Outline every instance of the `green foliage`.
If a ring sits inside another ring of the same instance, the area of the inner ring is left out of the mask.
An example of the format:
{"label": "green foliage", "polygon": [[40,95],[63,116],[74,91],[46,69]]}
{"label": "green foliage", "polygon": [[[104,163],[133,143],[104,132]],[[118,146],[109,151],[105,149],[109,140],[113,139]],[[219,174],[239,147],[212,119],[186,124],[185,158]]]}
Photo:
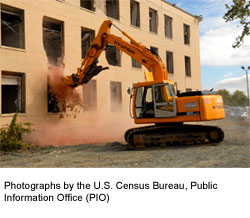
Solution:
{"label": "green foliage", "polygon": [[31,125],[30,123],[20,124],[22,123],[17,123],[17,118],[18,114],[15,114],[10,124],[11,125],[5,126],[7,127],[0,128],[0,150],[5,151],[10,151],[17,150],[26,149],[30,147],[30,145],[24,143],[23,140],[23,135],[31,133]]}
{"label": "green foliage", "polygon": [[247,106],[248,104],[247,97],[242,91],[238,90],[236,90],[233,94],[232,96],[229,92],[230,91],[228,91],[224,89],[217,91],[218,95],[219,93],[223,98],[224,104],[230,106]]}
{"label": "green foliage", "polygon": [[224,104],[226,105],[230,105],[231,101],[232,101],[232,97],[228,90],[224,89],[220,90],[216,92],[223,97]]}
{"label": "green foliage", "polygon": [[239,48],[242,44],[244,42],[244,38],[249,35],[250,35],[250,1],[248,0],[233,0],[233,4],[230,6],[226,4],[225,6],[226,6],[227,11],[223,17],[224,18],[226,22],[231,22],[235,20],[239,20],[240,21],[240,25],[243,26],[243,30],[241,34],[241,35],[236,38],[236,42],[232,45],[234,49],[235,48]]}
{"label": "green foliage", "polygon": [[243,92],[238,90],[237,90],[233,93],[232,98],[233,102],[231,103],[235,104],[232,106],[247,106],[247,98]]}

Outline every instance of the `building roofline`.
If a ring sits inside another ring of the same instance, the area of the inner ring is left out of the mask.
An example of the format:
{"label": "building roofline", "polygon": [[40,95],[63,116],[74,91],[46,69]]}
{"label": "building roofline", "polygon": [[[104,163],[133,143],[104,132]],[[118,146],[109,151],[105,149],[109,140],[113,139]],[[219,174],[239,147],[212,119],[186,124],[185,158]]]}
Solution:
{"label": "building roofline", "polygon": [[177,6],[175,5],[177,4],[173,4],[165,0],[160,0],[163,2],[169,5],[170,6],[171,6],[189,15],[193,17],[199,21],[200,23],[203,19],[202,15],[194,15],[184,10]]}

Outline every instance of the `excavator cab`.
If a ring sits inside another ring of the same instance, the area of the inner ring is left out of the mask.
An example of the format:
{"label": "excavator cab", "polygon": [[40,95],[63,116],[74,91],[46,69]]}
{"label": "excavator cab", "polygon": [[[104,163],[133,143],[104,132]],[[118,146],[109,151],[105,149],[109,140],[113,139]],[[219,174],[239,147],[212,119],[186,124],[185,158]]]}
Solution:
{"label": "excavator cab", "polygon": [[134,114],[136,119],[155,118],[163,118],[176,117],[177,111],[175,96],[176,98],[176,92],[173,84],[169,82],[159,83],[140,83],[136,85],[134,97],[135,109]]}

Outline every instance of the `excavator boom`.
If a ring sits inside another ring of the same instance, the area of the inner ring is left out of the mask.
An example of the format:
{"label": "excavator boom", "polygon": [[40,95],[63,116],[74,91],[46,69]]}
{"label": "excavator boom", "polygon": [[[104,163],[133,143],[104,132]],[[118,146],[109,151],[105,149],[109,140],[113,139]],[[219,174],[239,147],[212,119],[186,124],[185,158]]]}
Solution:
{"label": "excavator boom", "polygon": [[[82,84],[87,83],[90,79],[98,74],[103,70],[108,69],[107,67],[97,66],[97,60],[105,48],[107,44],[111,44],[130,56],[137,61],[146,67],[149,72],[148,72],[146,76],[147,80],[167,80],[168,78],[167,71],[163,63],[158,57],[151,53],[151,51],[144,46],[139,43],[130,36],[124,31],[123,31],[109,20],[105,20],[101,26],[96,37],[92,42],[88,51],[81,64],[80,68],[78,68],[77,73],[70,76],[65,76],[66,83],[71,86],[75,87]],[[130,42],[125,41],[120,37],[110,34],[110,29],[112,25],[118,29],[122,34],[130,40]]]}

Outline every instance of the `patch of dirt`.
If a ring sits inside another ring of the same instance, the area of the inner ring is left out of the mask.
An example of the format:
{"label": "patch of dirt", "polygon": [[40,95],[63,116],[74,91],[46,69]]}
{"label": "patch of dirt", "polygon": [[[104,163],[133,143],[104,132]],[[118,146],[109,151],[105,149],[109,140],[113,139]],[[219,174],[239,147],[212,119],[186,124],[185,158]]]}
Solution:
{"label": "patch of dirt", "polygon": [[108,168],[112,168],[116,167],[125,168],[153,167],[168,168],[176,167],[181,168],[187,167],[189,168],[198,167],[215,168],[250,167],[250,154],[249,135],[250,131],[249,127],[249,123],[237,120],[232,120],[226,119],[220,121],[205,123],[208,125],[215,125],[220,127],[224,130],[225,136],[224,141],[219,144],[190,146],[170,146],[162,148],[154,148],[147,150],[140,150],[138,151],[130,150],[125,142],[113,142],[105,144],[84,144],[72,146],[54,147],[53,146],[37,148],[37,149],[20,152],[10,153],[0,153],[0,167],[22,167],[26,168],[31,167],[80,167],[84,168],[95,167],[99,168],[103,167]]}

